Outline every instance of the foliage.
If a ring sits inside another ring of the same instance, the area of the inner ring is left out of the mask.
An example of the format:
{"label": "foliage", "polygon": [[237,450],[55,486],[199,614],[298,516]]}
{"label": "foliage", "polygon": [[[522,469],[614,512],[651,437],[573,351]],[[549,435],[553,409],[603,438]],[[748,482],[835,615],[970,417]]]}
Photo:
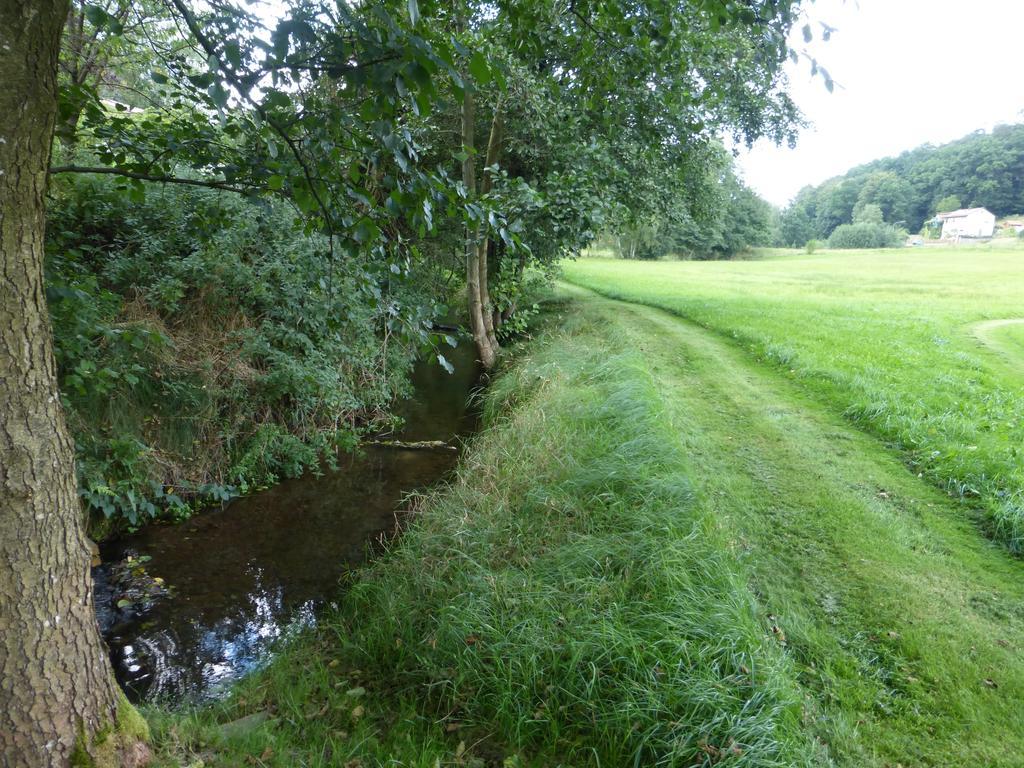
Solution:
{"label": "foliage", "polygon": [[702,159],[693,167],[679,165],[679,172],[665,175],[660,181],[660,199],[641,217],[612,217],[611,232],[620,256],[625,258],[654,259],[670,255],[686,258],[728,258],[749,250],[753,247],[771,245],[774,238],[773,208],[737,178],[731,157],[719,146],[713,146],[699,152],[691,150],[691,160],[698,156]]}
{"label": "foliage", "polygon": [[990,133],[978,132],[941,147],[926,145],[894,157],[877,160],[849,171],[816,187],[807,187],[799,192],[782,216],[782,244],[792,246],[806,241],[810,236],[827,239],[838,226],[855,223],[858,211],[870,204],[879,205],[884,221],[915,232],[936,213],[967,207],[986,207],[998,217],[1008,215],[1024,207],[1024,125],[1001,125]]}
{"label": "foliage", "polygon": [[936,201],[933,213],[937,215],[938,213],[954,211],[961,209],[962,205],[960,199],[957,195],[948,195]]}
{"label": "foliage", "polygon": [[868,203],[854,211],[854,219],[853,224],[865,224],[880,225],[885,223],[884,213],[880,205],[873,203]]}
{"label": "foliage", "polygon": [[[674,189],[710,189],[715,183],[692,183],[720,132],[749,143],[760,137],[791,141],[797,117],[780,66],[792,53],[784,42],[798,10],[795,0],[735,4],[718,2],[555,3],[459,4],[451,8],[430,3],[295,4],[270,31],[242,5],[217,1],[194,10],[185,0],[173,0],[138,29],[120,24],[123,7],[109,0],[109,10],[86,20],[97,25],[113,20],[154,82],[143,89],[149,106],[140,113],[111,112],[100,105],[98,84],[76,87],[84,128],[101,167],[131,176],[137,196],[145,179],[176,178],[190,164],[208,185],[287,196],[312,230],[326,234],[330,252],[371,253],[378,264],[399,269],[418,257],[416,241],[440,228],[450,236],[461,227],[491,242],[496,276],[506,255],[515,262],[524,248],[534,262],[545,263],[584,246],[609,216],[631,221],[649,209],[660,179],[675,175]],[[480,174],[505,180],[483,194],[459,184],[451,175],[455,161],[479,165],[483,152],[456,139],[445,129],[469,97],[479,104],[477,136],[501,125],[497,167]],[[747,246],[764,213],[745,190],[725,190],[738,206],[736,218],[687,249],[726,254]],[[187,46],[168,45],[162,36],[169,28],[187,32]],[[706,199],[685,209],[690,216],[714,207]]]}
{"label": "foliage", "polygon": [[[303,234],[286,207],[213,190],[173,187],[151,189],[143,202],[131,202],[112,181],[80,181],[59,186],[50,208],[47,278],[61,388],[78,449],[80,483],[86,504],[115,523],[138,524],[163,509],[183,515],[195,498],[216,500],[315,468],[341,447],[351,446],[361,430],[378,423],[396,395],[404,391],[406,370],[413,348],[390,338],[393,305],[403,301],[425,302],[402,281],[382,281],[352,260],[345,271],[332,271],[323,240]],[[359,298],[368,291],[380,296],[375,308]]]}
{"label": "foliage", "polygon": [[881,222],[861,221],[857,223],[841,225],[834,230],[828,240],[828,248],[839,249],[858,249],[891,248],[903,246],[907,234],[893,226]]}

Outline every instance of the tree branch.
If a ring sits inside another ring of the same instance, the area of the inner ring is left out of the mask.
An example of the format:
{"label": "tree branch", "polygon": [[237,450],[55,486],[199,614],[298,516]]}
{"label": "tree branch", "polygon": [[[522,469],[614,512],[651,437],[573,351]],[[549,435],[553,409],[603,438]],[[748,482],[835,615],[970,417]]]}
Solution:
{"label": "tree branch", "polygon": [[270,128],[283,140],[302,171],[311,194],[324,217],[332,263],[334,255],[334,224],[331,211],[320,195],[312,173],[296,142],[290,134],[251,94],[250,90],[234,71],[223,62],[215,45],[204,33],[188,6],[181,0],[168,0],[181,16],[189,31],[206,54],[215,61],[227,80],[234,88],[240,97],[250,104]]}
{"label": "tree branch", "polygon": [[47,170],[50,175],[70,173],[85,174],[99,174],[116,175],[139,180],[161,183],[169,183],[223,190],[241,194],[249,194],[262,188],[255,184],[243,185],[237,185],[224,181],[194,179],[138,172],[112,167],[56,166]]}

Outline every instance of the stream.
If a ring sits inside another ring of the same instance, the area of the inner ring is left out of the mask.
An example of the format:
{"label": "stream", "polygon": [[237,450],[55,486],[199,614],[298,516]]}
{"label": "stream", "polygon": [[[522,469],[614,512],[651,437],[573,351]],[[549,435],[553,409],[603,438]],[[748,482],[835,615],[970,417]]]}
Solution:
{"label": "stream", "polygon": [[[225,690],[225,685],[266,661],[276,640],[315,621],[320,608],[342,597],[338,579],[371,555],[375,543],[393,534],[402,521],[401,501],[407,493],[434,484],[456,465],[457,452],[370,446],[360,455],[342,455],[337,471],[301,477],[201,513],[178,525],[151,525],[138,533],[105,543],[101,548],[102,564],[93,569],[96,611],[118,680],[132,701],[157,700],[167,703],[214,698]],[[457,370],[450,375],[437,365],[419,364],[412,377],[416,395],[399,407],[406,424],[397,439],[457,441],[475,428],[476,418],[469,401],[479,377],[471,344],[462,344],[449,356]],[[171,596],[127,606],[117,575],[128,557]]]}

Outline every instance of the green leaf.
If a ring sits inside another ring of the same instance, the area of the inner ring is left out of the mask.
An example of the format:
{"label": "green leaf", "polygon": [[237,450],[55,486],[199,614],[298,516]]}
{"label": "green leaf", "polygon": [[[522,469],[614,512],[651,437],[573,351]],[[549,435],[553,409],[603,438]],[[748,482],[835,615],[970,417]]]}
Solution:
{"label": "green leaf", "polygon": [[380,230],[373,221],[363,217],[358,223],[353,233],[353,237],[358,243],[363,244],[374,240],[381,235]]}
{"label": "green leaf", "polygon": [[103,8],[99,6],[89,4],[84,7],[84,13],[87,20],[99,30],[106,30],[112,34],[116,35],[120,35],[125,31],[120,21],[111,15]]}
{"label": "green leaf", "polygon": [[239,68],[242,64],[240,47],[237,42],[232,41],[227,43],[224,49],[225,57],[234,67]]}
{"label": "green leaf", "polygon": [[417,0],[407,0],[407,6],[411,24],[414,28],[418,24],[420,17],[420,13]]}
{"label": "green leaf", "polygon": [[471,74],[476,82],[482,86],[488,84],[492,78],[491,70],[486,58],[481,51],[476,51],[470,60],[468,67]]}
{"label": "green leaf", "polygon": [[219,109],[223,110],[227,103],[229,93],[220,82],[216,82],[209,88],[209,93],[212,100]]}
{"label": "green leaf", "polygon": [[129,191],[129,197],[130,201],[137,204],[142,204],[145,200],[145,187],[142,181],[133,179]]}
{"label": "green leaf", "polygon": [[284,177],[277,175],[271,175],[267,181],[267,185],[270,190],[277,191],[282,189],[285,181]]}

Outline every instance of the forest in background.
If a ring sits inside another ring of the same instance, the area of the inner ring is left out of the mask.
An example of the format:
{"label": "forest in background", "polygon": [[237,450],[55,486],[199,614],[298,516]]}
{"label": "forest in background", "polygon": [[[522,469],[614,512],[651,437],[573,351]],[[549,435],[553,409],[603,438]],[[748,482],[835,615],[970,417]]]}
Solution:
{"label": "forest in background", "polygon": [[800,247],[812,239],[827,240],[839,226],[878,221],[911,232],[917,232],[937,213],[967,207],[985,207],[1000,218],[1024,212],[1024,125],[1001,125],[990,133],[978,132],[941,146],[925,145],[893,157],[872,161],[816,186],[804,187],[782,213],[779,222],[778,245]]}

